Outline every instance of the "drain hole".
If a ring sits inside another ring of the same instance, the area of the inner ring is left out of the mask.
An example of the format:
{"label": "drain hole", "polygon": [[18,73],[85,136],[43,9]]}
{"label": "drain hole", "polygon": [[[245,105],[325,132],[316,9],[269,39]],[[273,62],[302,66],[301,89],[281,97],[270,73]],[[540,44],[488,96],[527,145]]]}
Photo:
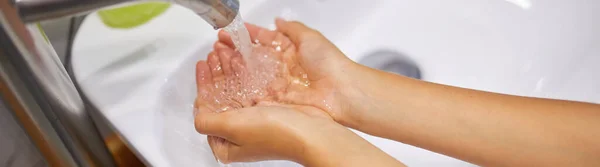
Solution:
{"label": "drain hole", "polygon": [[410,59],[406,56],[395,51],[387,50],[378,50],[368,54],[359,61],[359,63],[369,67],[401,75],[408,77],[417,79],[421,79],[421,74],[420,70],[416,64]]}

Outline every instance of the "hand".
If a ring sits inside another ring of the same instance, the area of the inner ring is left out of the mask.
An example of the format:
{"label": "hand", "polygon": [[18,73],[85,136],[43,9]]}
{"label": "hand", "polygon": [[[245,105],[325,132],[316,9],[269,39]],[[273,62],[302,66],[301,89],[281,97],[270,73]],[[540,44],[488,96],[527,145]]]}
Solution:
{"label": "hand", "polygon": [[327,127],[334,127],[338,129],[333,121],[324,113],[317,109],[305,106],[290,106],[274,105],[244,108],[221,113],[212,112],[211,109],[201,104],[198,108],[195,124],[197,131],[203,134],[210,135],[208,141],[217,159],[224,163],[237,162],[250,162],[266,160],[288,160],[303,163],[306,158],[305,152],[310,150],[307,142],[316,138],[324,137],[323,130],[327,130]]}
{"label": "hand", "polygon": [[[289,22],[279,19],[276,22],[278,30],[273,32],[263,28],[248,24],[246,26],[253,41],[257,41],[263,46],[278,47],[271,44],[275,43],[280,44],[281,54],[277,55],[283,60],[285,67],[282,71],[286,74],[279,81],[285,84],[276,84],[270,85],[269,97],[261,99],[293,104],[313,106],[325,111],[336,121],[345,125],[352,119],[353,114],[343,111],[349,111],[346,98],[344,98],[345,91],[352,90],[351,86],[347,84],[348,74],[344,71],[349,67],[357,65],[346,57],[340,50],[317,31],[309,28],[298,22]],[[219,34],[219,40],[215,45],[215,49],[220,50],[225,50],[235,48],[228,33],[221,30]],[[310,84],[308,86],[293,84],[302,79],[301,74],[306,74],[308,80]]]}
{"label": "hand", "polygon": [[336,123],[326,114],[320,110],[309,106],[303,106],[268,104],[261,103],[257,106],[219,113],[213,112],[203,104],[198,104],[198,111],[195,120],[195,127],[199,133],[210,135],[208,141],[217,159],[226,164],[233,162],[250,162],[268,160],[289,160],[307,166],[403,166],[402,164],[344,127]]}
{"label": "hand", "polygon": [[[262,101],[258,101],[241,96],[228,97],[230,92],[239,93],[239,88],[227,89],[221,84],[237,79],[245,82],[252,75],[245,75],[245,67],[241,61],[241,56],[229,48],[222,49],[218,42],[215,46],[218,51],[210,54],[207,62],[201,60],[197,65],[197,77],[198,97],[195,102],[196,114],[195,121],[196,129],[201,133],[209,135],[208,141],[216,157],[222,162],[245,162],[265,160],[291,160],[307,166],[375,166],[402,165],[400,163],[363,139],[342,126],[334,122],[328,114],[317,108],[306,106],[284,105]],[[271,90],[278,90],[277,84],[269,84]],[[281,75],[282,78],[293,79],[293,77]]]}
{"label": "hand", "polygon": [[[338,120],[342,120],[342,107],[340,88],[345,85],[339,81],[344,80],[343,67],[354,64],[348,59],[319,33],[295,22],[291,24],[278,19],[278,26],[283,33],[272,31],[246,24],[253,42],[258,41],[259,46],[254,47],[254,52],[248,60],[258,62],[245,62],[240,55],[233,50],[233,43],[225,32],[219,32],[219,41],[214,46],[215,51],[210,53],[207,61],[198,61],[197,68],[198,98],[195,105],[197,109],[196,127],[199,132],[209,135],[209,143],[217,158],[224,162],[244,162],[277,159],[291,160],[309,166],[403,166],[399,162],[344,127],[334,122],[328,114]],[[273,102],[284,102],[316,106],[274,105]],[[308,79],[311,84],[306,84],[303,79]],[[304,49],[296,51],[296,45]],[[262,82],[266,74],[267,82]],[[327,113],[316,108],[327,110]]]}
{"label": "hand", "polygon": [[314,145],[319,139],[325,138],[332,133],[341,133],[348,135],[348,133],[344,133],[345,129],[337,124],[328,116],[323,112],[315,108],[304,106],[288,106],[272,104],[246,108],[220,113],[213,112],[203,104],[199,104],[195,124],[197,131],[203,134],[210,135],[208,141],[217,159],[224,163],[237,162],[249,162],[267,160],[288,160],[305,164],[310,155]]}
{"label": "hand", "polygon": [[333,121],[324,111],[308,106],[295,106],[270,103],[260,100],[237,96],[230,97],[228,92],[245,93],[240,91],[248,88],[248,83],[244,83],[239,87],[231,89],[227,85],[232,79],[236,82],[248,81],[251,75],[244,75],[248,72],[240,55],[231,48],[220,46],[218,42],[215,46],[215,51],[210,53],[207,61],[199,61],[196,67],[198,96],[195,102],[196,114],[195,128],[201,133],[207,134],[209,143],[216,157],[223,163],[236,162],[246,162],[266,160],[289,160],[309,165],[308,159],[315,159],[318,150],[326,150],[334,144],[327,144],[321,140],[332,134],[341,133],[340,137],[362,139]]}

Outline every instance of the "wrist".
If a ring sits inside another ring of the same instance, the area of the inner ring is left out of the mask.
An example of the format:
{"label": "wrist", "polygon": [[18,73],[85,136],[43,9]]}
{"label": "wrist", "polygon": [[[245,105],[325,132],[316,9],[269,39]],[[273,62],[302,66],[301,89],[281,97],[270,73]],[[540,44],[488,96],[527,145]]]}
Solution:
{"label": "wrist", "polygon": [[328,126],[323,128],[320,132],[322,138],[315,137],[311,138],[306,144],[304,161],[298,162],[305,166],[318,167],[341,166],[401,166],[402,164],[373,145],[361,137],[345,127],[338,124],[332,124],[335,126]]}
{"label": "wrist", "polygon": [[351,153],[343,150],[349,146],[352,146],[356,139],[353,138],[363,139],[358,136],[343,126],[336,123],[329,123],[329,124],[321,126],[321,129],[317,133],[319,134],[311,134],[311,136],[306,137],[305,141],[303,145],[303,153],[301,161],[297,162],[305,166],[317,167],[324,166],[340,166],[340,164]]}
{"label": "wrist", "polygon": [[342,75],[337,75],[344,77],[339,77],[338,84],[338,93],[339,91],[338,100],[341,105],[339,115],[336,119],[337,122],[343,125],[351,128],[355,128],[363,122],[363,114],[365,104],[369,103],[368,99],[363,98],[367,95],[362,87],[368,82],[363,74],[368,68],[352,61],[345,64],[342,69],[341,72]]}

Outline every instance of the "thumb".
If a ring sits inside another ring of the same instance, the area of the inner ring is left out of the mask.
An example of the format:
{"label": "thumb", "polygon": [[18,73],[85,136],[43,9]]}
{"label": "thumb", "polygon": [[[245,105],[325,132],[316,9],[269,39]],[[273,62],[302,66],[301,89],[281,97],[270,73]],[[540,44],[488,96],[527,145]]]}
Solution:
{"label": "thumb", "polygon": [[200,106],[196,109],[195,123],[195,127],[198,132],[202,134],[206,134],[208,138],[208,143],[214,155],[216,160],[222,163],[227,164],[233,162],[239,162],[239,155],[242,150],[239,145],[236,144],[228,140],[231,139],[235,132],[231,132],[235,129],[229,122],[232,120],[232,115],[228,113],[235,113],[233,112],[225,112],[221,113],[211,112],[214,110],[209,110],[205,107]]}
{"label": "thumb", "polygon": [[289,38],[295,44],[293,45],[299,46],[301,42],[305,41],[308,38],[317,37],[322,36],[319,32],[315,30],[308,27],[302,23],[295,21],[286,21],[280,18],[277,18],[275,22],[276,22],[276,26],[278,31],[279,31]]}
{"label": "thumb", "polygon": [[216,110],[211,110],[208,106],[204,105],[199,105],[194,109],[195,119],[194,123],[196,131],[202,134],[210,135],[212,136],[216,136],[227,139],[231,137],[234,129],[231,125],[232,113],[236,112],[224,112],[222,113],[212,112]]}
{"label": "thumb", "polygon": [[234,144],[222,138],[213,136],[207,136],[207,139],[210,147],[216,160],[219,162],[226,164],[233,162],[237,162],[237,160],[235,156],[240,150],[240,146]]}

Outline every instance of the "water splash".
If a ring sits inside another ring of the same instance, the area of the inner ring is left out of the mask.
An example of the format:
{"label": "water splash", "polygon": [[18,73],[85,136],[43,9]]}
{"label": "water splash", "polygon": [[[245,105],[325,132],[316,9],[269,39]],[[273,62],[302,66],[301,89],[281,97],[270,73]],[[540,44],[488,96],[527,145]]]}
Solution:
{"label": "water splash", "polygon": [[[211,94],[208,99],[210,103],[218,108],[216,112],[223,112],[228,110],[251,106],[257,102],[267,97],[273,89],[274,81],[281,78],[284,78],[285,74],[283,73],[284,65],[279,59],[281,53],[276,51],[272,48],[263,47],[259,45],[254,45],[246,66],[243,70],[234,71],[234,75],[226,76],[222,79],[213,82]],[[207,97],[207,96],[199,96],[202,97]],[[252,64],[252,66],[247,65]]]}

